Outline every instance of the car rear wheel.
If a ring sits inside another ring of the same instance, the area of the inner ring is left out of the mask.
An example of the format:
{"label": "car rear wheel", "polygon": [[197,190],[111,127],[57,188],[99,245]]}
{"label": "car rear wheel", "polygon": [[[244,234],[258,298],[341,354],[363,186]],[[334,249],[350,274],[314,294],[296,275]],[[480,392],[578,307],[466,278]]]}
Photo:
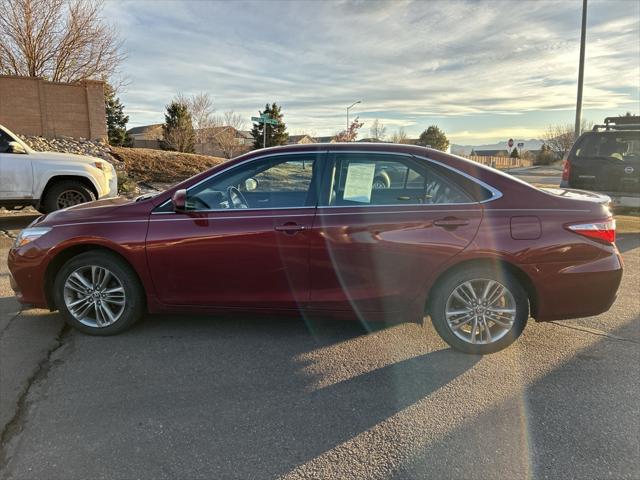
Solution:
{"label": "car rear wheel", "polygon": [[484,267],[473,267],[455,271],[443,279],[433,291],[429,311],[434,327],[439,334],[452,348],[466,353],[477,354],[491,353],[504,349],[516,340],[525,328],[529,314],[528,296],[516,278],[508,272]]}
{"label": "car rear wheel", "polygon": [[81,254],[66,262],[57,275],[54,285],[54,294],[56,305],[69,325],[85,333],[96,335],[112,335],[123,331],[130,327],[143,315],[143,292],[136,275],[129,265],[113,254],[95,251]]}
{"label": "car rear wheel", "polygon": [[48,188],[42,203],[44,211],[48,213],[64,208],[96,200],[95,194],[85,185],[79,181],[73,180],[64,180],[56,183]]}

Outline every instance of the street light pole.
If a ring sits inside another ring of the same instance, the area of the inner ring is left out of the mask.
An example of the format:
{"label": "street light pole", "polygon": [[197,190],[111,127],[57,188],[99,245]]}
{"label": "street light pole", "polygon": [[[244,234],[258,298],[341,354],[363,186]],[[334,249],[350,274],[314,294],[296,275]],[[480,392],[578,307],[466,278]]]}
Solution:
{"label": "street light pole", "polygon": [[584,69],[585,54],[586,34],[587,8],[587,0],[583,0],[582,14],[581,35],[579,66],[576,113],[574,134],[576,140],[580,134],[581,128],[581,121],[582,99],[583,91]]}
{"label": "street light pole", "polygon": [[350,128],[349,121],[349,110],[357,104],[361,103],[361,100],[358,100],[346,108],[346,128],[345,132],[347,136],[349,132],[349,126]]}

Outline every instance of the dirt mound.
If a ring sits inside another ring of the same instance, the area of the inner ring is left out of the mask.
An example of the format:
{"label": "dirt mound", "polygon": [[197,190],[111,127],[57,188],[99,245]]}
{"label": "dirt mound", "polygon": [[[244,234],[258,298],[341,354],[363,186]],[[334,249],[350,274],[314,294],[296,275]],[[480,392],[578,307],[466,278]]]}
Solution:
{"label": "dirt mound", "polygon": [[227,159],[216,157],[168,151],[138,148],[111,147],[111,154],[118,160],[122,162],[127,176],[137,182],[160,183],[176,183],[224,162]]}

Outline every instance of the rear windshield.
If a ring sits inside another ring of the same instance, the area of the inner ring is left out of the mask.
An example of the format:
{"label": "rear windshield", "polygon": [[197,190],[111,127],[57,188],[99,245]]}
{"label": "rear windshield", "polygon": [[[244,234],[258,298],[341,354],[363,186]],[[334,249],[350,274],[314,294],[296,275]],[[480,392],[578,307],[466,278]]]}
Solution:
{"label": "rear windshield", "polygon": [[604,132],[592,135],[586,135],[580,143],[575,153],[575,159],[586,158],[604,158],[617,160],[626,162],[631,161],[636,162],[640,161],[640,131],[630,131],[628,132]]}

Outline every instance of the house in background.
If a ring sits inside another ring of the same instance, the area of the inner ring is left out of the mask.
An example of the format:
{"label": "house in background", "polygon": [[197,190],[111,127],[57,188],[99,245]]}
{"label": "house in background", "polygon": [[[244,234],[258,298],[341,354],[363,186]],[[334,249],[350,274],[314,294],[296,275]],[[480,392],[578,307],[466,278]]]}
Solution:
{"label": "house in background", "polygon": [[141,148],[160,149],[160,140],[162,139],[163,133],[162,128],[163,124],[154,124],[131,128],[127,132],[131,140],[133,148]]}
{"label": "house in background", "polygon": [[288,144],[307,144],[316,143],[316,140],[312,137],[308,135],[304,134],[300,135],[289,135],[288,140]]}
{"label": "house in background", "polygon": [[509,157],[509,151],[505,149],[491,150],[477,150],[473,149],[470,154],[472,156],[476,156],[499,157]]}

